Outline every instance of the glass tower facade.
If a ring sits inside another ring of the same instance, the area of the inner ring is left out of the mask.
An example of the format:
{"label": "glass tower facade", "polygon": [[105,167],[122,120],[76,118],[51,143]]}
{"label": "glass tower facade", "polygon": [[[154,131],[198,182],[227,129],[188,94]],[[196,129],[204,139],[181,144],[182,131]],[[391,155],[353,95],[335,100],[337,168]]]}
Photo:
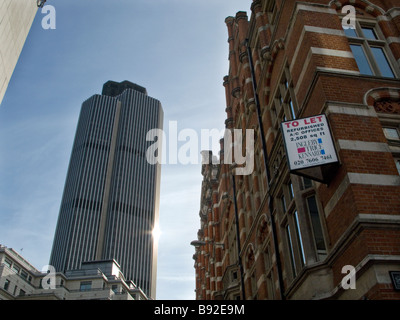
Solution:
{"label": "glass tower facade", "polygon": [[122,272],[127,280],[131,280],[151,298],[155,298],[155,290],[157,259],[157,243],[153,242],[152,231],[158,220],[160,180],[160,164],[152,165],[147,162],[146,151],[152,142],[146,141],[146,133],[152,129],[162,129],[163,111],[159,101],[148,96],[146,89],[127,81],[119,83],[109,81],[104,85],[102,95],[94,95],[83,103],[78,123],[60,209],[50,261],[57,271],[80,269],[81,262],[114,259],[120,264]]}

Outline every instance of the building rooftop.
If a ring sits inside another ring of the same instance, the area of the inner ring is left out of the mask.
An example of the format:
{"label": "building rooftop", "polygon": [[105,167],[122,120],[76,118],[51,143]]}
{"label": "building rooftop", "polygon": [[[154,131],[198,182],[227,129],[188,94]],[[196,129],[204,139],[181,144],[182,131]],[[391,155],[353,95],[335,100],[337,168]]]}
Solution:
{"label": "building rooftop", "polygon": [[123,81],[119,83],[114,81],[110,80],[103,85],[102,95],[104,95],[114,97],[121,94],[121,93],[127,89],[132,89],[136,91],[140,92],[146,95],[147,95],[147,89],[143,87],[129,81]]}

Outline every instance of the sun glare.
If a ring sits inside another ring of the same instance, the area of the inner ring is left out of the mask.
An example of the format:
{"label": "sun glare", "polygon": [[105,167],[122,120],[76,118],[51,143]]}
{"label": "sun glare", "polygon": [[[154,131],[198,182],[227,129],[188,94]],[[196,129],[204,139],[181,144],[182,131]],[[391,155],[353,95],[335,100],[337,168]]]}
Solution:
{"label": "sun glare", "polygon": [[161,231],[158,224],[156,224],[153,229],[152,232],[153,238],[157,243],[159,239],[161,234]]}

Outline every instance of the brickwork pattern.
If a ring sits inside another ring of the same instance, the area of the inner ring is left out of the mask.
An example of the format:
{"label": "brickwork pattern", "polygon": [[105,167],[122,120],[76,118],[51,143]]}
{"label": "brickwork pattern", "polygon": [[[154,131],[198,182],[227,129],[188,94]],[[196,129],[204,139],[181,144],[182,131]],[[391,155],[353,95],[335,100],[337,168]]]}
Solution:
{"label": "brickwork pattern", "polygon": [[[254,0],[251,4],[250,20],[243,11],[227,19],[230,70],[223,83],[226,95],[226,129],[255,129],[255,171],[249,176],[232,176],[232,167],[226,164],[217,166],[210,164],[203,165],[202,209],[207,208],[207,216],[200,213],[201,221],[198,238],[207,244],[196,248],[195,261],[197,299],[400,299],[400,293],[393,289],[387,269],[400,270],[400,178],[394,159],[400,147],[398,143],[386,138],[383,128],[387,122],[400,129],[400,69],[400,1],[357,0],[351,1],[286,1]],[[279,126],[288,103],[287,97],[282,97],[282,112],[274,108],[286,80],[290,97],[295,106],[295,117],[300,118],[323,113],[327,115],[340,162],[328,184],[315,182],[311,186],[305,186],[305,180],[288,171]],[[378,27],[395,73],[395,78],[361,75],[341,23],[343,6],[350,4],[356,8],[357,20]],[[314,196],[318,209],[325,250],[316,250],[314,220],[309,219],[306,200]],[[347,265],[355,266],[358,286],[355,290],[346,290],[340,285],[343,278],[342,268]],[[257,118],[256,97],[259,98],[263,129],[265,136],[268,167],[264,167],[264,155]],[[248,39],[253,61],[257,92],[253,92],[251,62],[246,51],[246,39]],[[286,232],[287,227],[300,238],[295,245],[289,241]],[[290,193],[289,180],[293,189],[293,199],[288,197]],[[221,157],[226,152],[221,143]],[[242,291],[241,279],[244,284],[244,298]],[[267,182],[267,168],[271,178]],[[294,216],[295,210],[298,214],[298,222]],[[282,207],[283,195],[286,207]],[[295,252],[291,255],[290,246]]]}

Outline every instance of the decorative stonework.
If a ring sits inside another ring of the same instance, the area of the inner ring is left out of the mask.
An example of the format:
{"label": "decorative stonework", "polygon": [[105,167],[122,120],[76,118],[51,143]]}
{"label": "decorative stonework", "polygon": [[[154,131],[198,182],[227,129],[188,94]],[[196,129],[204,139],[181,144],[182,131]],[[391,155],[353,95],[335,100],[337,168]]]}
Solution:
{"label": "decorative stonework", "polygon": [[246,265],[247,269],[250,269],[253,265],[255,261],[255,256],[254,252],[253,247],[251,244],[250,247],[249,247],[247,256],[246,261]]}
{"label": "decorative stonework", "polygon": [[354,0],[349,2],[348,0],[333,0],[335,1],[331,1],[330,6],[334,7],[337,10],[341,9],[342,7],[349,4],[362,9],[374,16],[376,17],[382,15],[385,11],[380,7],[374,4],[367,0]]}
{"label": "decorative stonework", "polygon": [[393,101],[389,99],[383,99],[379,101],[376,101],[374,104],[375,111],[379,113],[400,114],[400,101]]}
{"label": "decorative stonework", "polygon": [[268,226],[268,222],[265,214],[264,214],[259,223],[259,225],[257,235],[257,241],[259,245],[262,245],[266,240],[268,236],[269,231]]}
{"label": "decorative stonework", "polygon": [[377,113],[396,114],[400,114],[400,89],[396,88],[389,88],[375,88],[367,92],[364,97],[364,103],[369,106],[374,108]]}

